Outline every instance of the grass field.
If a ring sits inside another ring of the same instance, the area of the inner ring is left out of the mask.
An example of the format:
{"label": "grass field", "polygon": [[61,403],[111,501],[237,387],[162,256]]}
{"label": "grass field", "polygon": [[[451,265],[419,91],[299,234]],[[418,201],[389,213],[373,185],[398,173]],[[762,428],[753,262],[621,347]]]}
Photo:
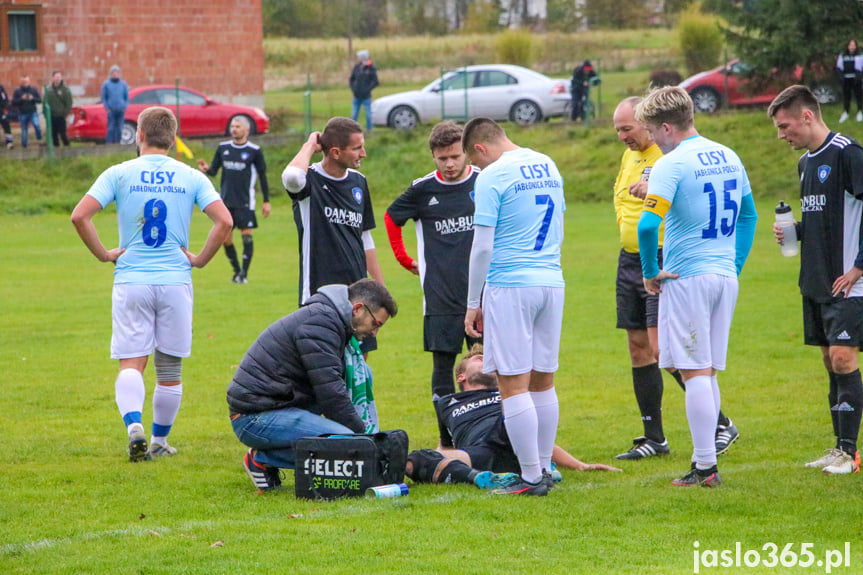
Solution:
{"label": "grass field", "polygon": [[[673,454],[660,460],[625,464],[623,474],[564,472],[564,481],[548,498],[500,501],[468,486],[412,486],[408,497],[386,500],[303,501],[293,498],[291,474],[283,491],[256,497],[240,463],[243,449],[231,432],[223,393],[235,367],[260,330],[296,306],[296,237],[286,197],[276,196],[273,214],[256,234],[256,255],[248,286],[229,284],[229,268],[222,255],[195,275],[196,298],[194,356],[184,363],[185,399],[170,441],[181,450],[176,457],[137,465],[126,463],[124,430],[112,399],[116,364],[109,359],[111,267],[95,261],[79,241],[66,215],[0,216],[6,257],[0,320],[0,364],[4,402],[0,417],[0,566],[4,573],[342,573],[692,573],[695,540],[701,549],[762,549],[763,545],[812,542],[816,559],[850,541],[850,568],[834,568],[833,573],[859,573],[863,568],[860,477],[825,477],[801,464],[831,445],[824,376],[818,352],[802,345],[795,259],[782,258],[769,233],[773,201],[759,202],[761,219],[753,253],[741,279],[741,295],[732,332],[729,369],[721,378],[724,409],[740,428],[741,440],[719,461],[725,484],[720,490],[673,488],[668,482],[687,468],[691,448],[680,389],[668,378],[664,419]],[[571,202],[566,216],[565,273],[567,281],[566,330],[557,380],[562,409],[558,442],[586,461],[610,462],[640,431],[623,332],[614,329],[614,288],[617,243],[614,216],[609,204]],[[420,291],[415,278],[394,263],[381,228],[376,235],[388,284],[400,304],[400,313],[380,334],[380,350],[371,357],[383,427],[407,429],[413,448],[432,446],[438,441],[429,396],[430,357],[422,352]],[[117,237],[112,213],[96,218],[106,242]],[[193,223],[193,245],[201,246],[208,222],[199,213]],[[782,572],[781,568],[706,569],[700,572]],[[390,198],[377,197],[377,213],[381,215]]]}
{"label": "grass field", "polygon": [[[222,255],[194,274],[196,294],[194,355],[184,364],[185,398],[170,441],[181,450],[176,457],[139,465],[126,464],[124,431],[112,395],[117,363],[109,359],[111,268],[90,257],[67,219],[70,210],[104,168],[129,156],[78,158],[54,162],[0,160],[0,226],[3,230],[4,277],[0,284],[0,496],[0,567],[3,573],[50,574],[394,573],[691,573],[696,550],[760,550],[768,542],[800,552],[802,543],[812,542],[816,561],[850,542],[850,567],[834,568],[833,573],[863,573],[863,542],[860,477],[826,477],[801,465],[832,444],[826,399],[827,381],[817,350],[803,346],[796,279],[798,259],[782,259],[769,231],[776,200],[785,198],[797,211],[796,154],[779,142],[762,109],[697,118],[700,133],[731,146],[740,154],[752,180],[760,215],[754,250],[742,277],[727,372],[720,377],[724,409],[740,429],[741,439],[719,462],[725,485],[719,490],[679,490],[668,483],[687,469],[691,447],[680,389],[667,377],[664,420],[673,453],[662,460],[626,463],[622,474],[564,472],[564,482],[543,500],[498,501],[469,486],[412,486],[408,497],[375,501],[308,502],[293,498],[291,474],[281,492],[256,497],[240,463],[244,450],[230,430],[224,394],[236,365],[255,337],[271,322],[297,307],[297,237],[286,195],[274,191],[273,214],[258,231],[249,285],[229,284],[230,270]],[[584,461],[610,463],[642,430],[632,389],[625,335],[614,327],[614,281],[618,244],[610,192],[622,149],[607,118],[587,128],[557,121],[530,129],[506,126],[515,141],[552,155],[565,177],[568,206],[563,262],[567,282],[566,329],[557,381],[562,410],[558,442]],[[429,399],[431,356],[422,352],[421,293],[415,277],[402,270],[390,255],[381,219],[386,206],[412,179],[431,170],[423,131],[409,135],[377,130],[369,136],[363,171],[370,177],[379,227],[374,233],[387,282],[401,311],[380,333],[380,350],[370,357],[383,427],[407,429],[413,448],[435,446],[438,435]],[[645,71],[610,72],[602,82],[605,116],[620,97],[643,90]],[[347,89],[316,93],[316,128],[326,116],[349,112]],[[265,145],[272,186],[278,191],[278,174],[301,144],[298,138],[281,147]],[[701,573],[807,572],[779,567],[701,568]],[[299,92],[268,93],[268,107],[295,109]],[[113,212],[96,217],[105,243],[117,242]],[[193,250],[202,246],[208,221],[198,213],[193,222]],[[192,140],[194,152],[209,160],[213,149]],[[861,139],[861,125],[847,122],[842,131]],[[824,112],[833,126],[840,111],[834,105]],[[153,391],[152,367],[147,370],[148,390]],[[404,234],[412,252],[413,233]],[[808,572],[825,572],[816,562]]]}

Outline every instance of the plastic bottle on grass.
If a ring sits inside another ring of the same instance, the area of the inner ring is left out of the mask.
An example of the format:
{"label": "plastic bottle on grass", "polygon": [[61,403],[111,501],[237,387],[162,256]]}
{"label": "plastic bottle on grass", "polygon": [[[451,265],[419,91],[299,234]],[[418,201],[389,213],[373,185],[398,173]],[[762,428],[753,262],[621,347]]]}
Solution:
{"label": "plastic bottle on grass", "polygon": [[395,483],[386,485],[368,488],[366,491],[366,497],[373,498],[385,498],[398,497],[407,495],[409,491],[408,486],[404,483]]}
{"label": "plastic bottle on grass", "polygon": [[775,214],[776,222],[783,231],[784,237],[781,243],[781,252],[783,256],[790,257],[796,256],[799,251],[798,241],[794,219],[791,207],[786,204],[781,200],[775,209]]}

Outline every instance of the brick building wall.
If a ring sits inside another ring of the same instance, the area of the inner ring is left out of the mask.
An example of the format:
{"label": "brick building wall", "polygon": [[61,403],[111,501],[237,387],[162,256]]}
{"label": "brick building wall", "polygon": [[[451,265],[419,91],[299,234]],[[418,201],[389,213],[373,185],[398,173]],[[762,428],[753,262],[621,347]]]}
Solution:
{"label": "brick building wall", "polygon": [[[0,81],[11,95],[11,89],[18,85],[21,73],[28,73],[34,85],[48,84],[52,70],[61,70],[78,104],[97,102],[101,85],[108,76],[110,67],[115,64],[121,67],[123,77],[130,87],[155,83],[173,84],[177,78],[182,85],[196,89],[215,99],[232,103],[261,106],[263,102],[263,53],[261,0],[0,0],[0,18],[5,18],[9,10],[33,9],[37,13],[39,44],[37,52],[17,52],[8,50],[8,38],[0,38]],[[0,33],[8,34],[5,27],[0,26]]]}

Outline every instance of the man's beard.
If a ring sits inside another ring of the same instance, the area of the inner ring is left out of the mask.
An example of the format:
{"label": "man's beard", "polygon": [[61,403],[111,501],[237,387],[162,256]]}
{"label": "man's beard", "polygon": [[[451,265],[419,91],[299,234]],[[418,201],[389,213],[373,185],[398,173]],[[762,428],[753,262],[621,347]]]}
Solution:
{"label": "man's beard", "polygon": [[497,389],[498,385],[496,374],[475,373],[468,378],[468,382],[472,385],[479,386],[488,389]]}

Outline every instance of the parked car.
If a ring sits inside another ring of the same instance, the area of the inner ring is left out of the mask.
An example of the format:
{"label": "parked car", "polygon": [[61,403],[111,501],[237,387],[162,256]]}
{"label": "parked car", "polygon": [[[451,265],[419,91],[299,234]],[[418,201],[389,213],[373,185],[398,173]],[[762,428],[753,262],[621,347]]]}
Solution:
{"label": "parked car", "polygon": [[419,90],[400,93],[382,97],[373,101],[372,116],[375,125],[383,125],[399,129],[411,129],[422,123],[427,123],[444,117],[463,120],[483,116],[498,120],[510,120],[521,125],[531,124],[553,117],[567,115],[570,103],[569,80],[553,79],[529,69],[513,65],[473,65],[451,71]]}
{"label": "parked car", "polygon": [[[251,134],[268,132],[269,119],[262,109],[251,107],[220,103],[193,89],[180,86],[179,93],[180,110],[179,115],[180,132],[183,137],[229,135],[229,126],[232,119],[238,116],[244,116],[248,118],[251,128]],[[176,87],[171,85],[150,85],[131,89],[129,93],[129,106],[126,111],[121,140],[121,144],[134,144],[138,116],[145,108],[157,105],[168,107],[176,113],[178,92]],[[101,103],[73,107],[67,131],[70,138],[82,140],[104,140],[107,128],[107,116]]]}
{"label": "parked car", "polygon": [[[770,103],[780,91],[775,84],[767,83],[761,90],[751,90],[747,88],[751,81],[747,76],[751,69],[745,62],[736,59],[714,69],[696,74],[678,84],[689,93],[693,100],[696,112],[712,113],[724,106],[766,105]],[[838,89],[829,79],[813,84],[811,88],[821,103],[831,103],[837,101]],[[794,81],[800,82],[802,76],[802,67],[797,66],[794,73]]]}

